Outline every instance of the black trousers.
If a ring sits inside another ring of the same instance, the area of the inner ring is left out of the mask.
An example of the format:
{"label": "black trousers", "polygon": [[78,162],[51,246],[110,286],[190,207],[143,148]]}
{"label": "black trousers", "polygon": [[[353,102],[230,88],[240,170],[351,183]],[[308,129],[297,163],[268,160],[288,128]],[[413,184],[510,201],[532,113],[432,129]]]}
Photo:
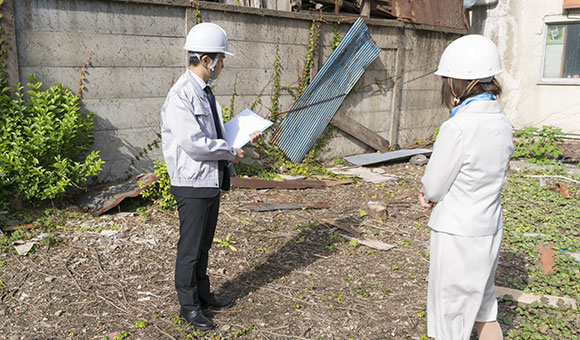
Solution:
{"label": "black trousers", "polygon": [[213,240],[219,213],[220,196],[218,193],[215,197],[201,198],[190,198],[175,196],[178,206],[180,229],[175,270],[175,285],[179,302],[182,308],[187,311],[197,310],[200,306],[200,300],[207,300],[210,293],[210,282],[207,274],[208,256]]}

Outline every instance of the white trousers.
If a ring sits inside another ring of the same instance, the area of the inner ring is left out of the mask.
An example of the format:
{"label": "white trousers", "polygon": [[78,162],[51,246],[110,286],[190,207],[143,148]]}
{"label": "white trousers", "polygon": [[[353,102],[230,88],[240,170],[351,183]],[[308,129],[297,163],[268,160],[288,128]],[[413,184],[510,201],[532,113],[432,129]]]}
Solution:
{"label": "white trousers", "polygon": [[427,312],[428,324],[428,336],[440,340],[469,340],[471,332],[475,322],[488,322],[495,321],[497,317],[497,301],[494,291],[494,277],[498,262],[503,230],[500,229],[495,235],[470,237],[449,234],[432,230],[430,236],[430,263],[428,287]]}

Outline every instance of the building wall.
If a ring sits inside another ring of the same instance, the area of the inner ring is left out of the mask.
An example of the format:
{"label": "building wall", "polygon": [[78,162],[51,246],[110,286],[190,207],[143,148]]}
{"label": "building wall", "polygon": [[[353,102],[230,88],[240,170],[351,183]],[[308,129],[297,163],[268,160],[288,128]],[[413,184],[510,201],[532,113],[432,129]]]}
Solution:
{"label": "building wall", "polygon": [[[19,77],[23,83],[32,72],[46,85],[61,83],[73,91],[77,92],[81,67],[89,58],[90,64],[86,73],[83,109],[95,113],[95,147],[106,162],[99,179],[107,181],[150,170],[153,160],[163,159],[159,147],[149,145],[158,140],[159,126],[159,111],[172,84],[185,70],[186,52],[182,49],[187,31],[193,26],[198,15],[202,22],[216,22],[227,31],[234,56],[225,60],[226,68],[216,83],[214,92],[219,102],[229,106],[235,89],[234,112],[239,112],[256,101],[258,94],[263,93],[255,111],[263,116],[268,115],[271,103],[275,54],[278,49],[282,71],[280,82],[282,86],[295,87],[304,64],[310,27],[316,15],[308,13],[295,13],[200,2],[199,13],[185,0],[17,0],[14,9]],[[445,112],[440,106],[438,78],[431,75],[445,46],[462,32],[456,30],[404,24],[396,21],[368,19],[367,23],[373,38],[382,50],[381,55],[370,66],[343,104],[341,112],[396,144],[404,146],[429,137],[445,118]],[[332,37],[336,28],[343,37],[356,17],[325,16],[325,22],[321,24],[320,42],[314,74],[331,54]],[[369,147],[340,131],[330,142],[322,158],[327,159],[371,151]],[[295,99],[286,91],[282,91],[280,102],[282,111],[289,109]]]}
{"label": "building wall", "polygon": [[550,84],[541,81],[546,33],[546,22],[560,21],[580,22],[580,14],[565,12],[562,8],[562,1],[524,0],[500,0],[497,4],[489,7],[474,7],[472,17],[473,23],[472,32],[483,34],[496,42],[502,56],[505,71],[498,78],[504,87],[505,92],[501,99],[506,114],[510,119],[515,128],[529,127],[540,127],[547,125],[559,127],[567,134],[580,135],[580,82],[573,84]]}

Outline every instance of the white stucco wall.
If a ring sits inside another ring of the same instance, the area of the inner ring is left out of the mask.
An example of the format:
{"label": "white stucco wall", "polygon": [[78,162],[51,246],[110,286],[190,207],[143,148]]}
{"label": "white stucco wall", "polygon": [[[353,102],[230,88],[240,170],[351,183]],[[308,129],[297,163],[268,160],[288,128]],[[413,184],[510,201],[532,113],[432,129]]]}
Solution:
{"label": "white stucco wall", "polygon": [[473,7],[472,12],[472,33],[482,34],[492,39],[497,44],[503,59],[504,72],[498,77],[504,88],[504,94],[501,99],[506,113],[516,129],[528,126],[539,127],[546,125],[558,126],[567,134],[580,135],[580,81],[575,84],[547,84],[541,82],[546,25],[547,22],[561,21],[580,22],[580,12],[571,12],[562,10],[562,1],[530,0],[499,0],[498,4],[487,7]]}

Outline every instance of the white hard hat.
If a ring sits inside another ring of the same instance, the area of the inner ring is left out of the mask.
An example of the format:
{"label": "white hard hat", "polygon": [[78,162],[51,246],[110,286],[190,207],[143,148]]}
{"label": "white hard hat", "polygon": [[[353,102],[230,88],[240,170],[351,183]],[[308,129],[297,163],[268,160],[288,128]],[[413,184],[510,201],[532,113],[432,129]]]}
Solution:
{"label": "white hard hat", "polygon": [[474,34],[464,36],[455,40],[446,48],[441,57],[438,68],[435,75],[458,79],[470,80],[479,79],[483,81],[491,81],[492,77],[503,71],[501,60],[497,47],[494,42],[488,38],[481,35]]}
{"label": "white hard hat", "polygon": [[216,53],[223,53],[234,56],[234,54],[229,51],[228,44],[228,39],[226,33],[219,25],[211,23],[201,23],[194,26],[188,33],[184,49],[193,52]]}

